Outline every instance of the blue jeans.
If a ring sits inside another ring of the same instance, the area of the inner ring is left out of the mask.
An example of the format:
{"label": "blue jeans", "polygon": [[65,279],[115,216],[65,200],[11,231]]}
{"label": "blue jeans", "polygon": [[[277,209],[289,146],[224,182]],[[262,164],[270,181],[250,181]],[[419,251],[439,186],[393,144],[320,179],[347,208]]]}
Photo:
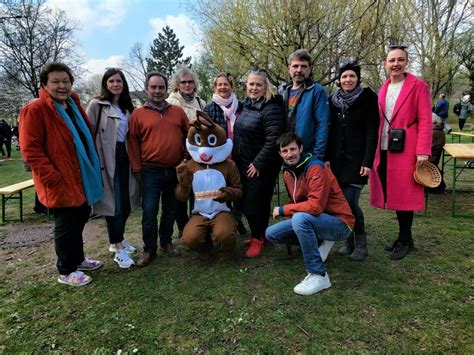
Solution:
{"label": "blue jeans", "polygon": [[362,189],[352,186],[346,185],[342,187],[343,193],[348,203],[355,218],[354,231],[355,235],[365,235],[365,224],[364,215],[362,210],[359,205],[359,200]]}
{"label": "blue jeans", "polygon": [[142,205],[143,213],[142,220],[142,224],[144,247],[144,251],[152,253],[156,252],[157,248],[158,231],[157,218],[159,208],[160,196],[162,200],[162,210],[159,229],[160,245],[163,247],[172,242],[173,226],[176,218],[177,202],[175,195],[175,188],[177,184],[176,172],[175,168],[166,168],[148,165],[143,165],[141,173],[141,183]]}
{"label": "blue jeans", "polygon": [[130,213],[129,180],[130,169],[128,156],[124,143],[117,142],[116,148],[116,152],[114,180],[115,216],[106,216],[107,228],[109,240],[109,244],[121,243],[124,238],[125,225]]}
{"label": "blue jeans", "polygon": [[326,271],[319,252],[318,245],[318,240],[338,241],[347,239],[351,233],[351,229],[337,217],[323,213],[318,216],[300,212],[293,215],[291,219],[284,220],[267,228],[266,233],[266,237],[270,242],[280,244],[299,244],[301,248],[305,264],[308,272],[324,275]]}

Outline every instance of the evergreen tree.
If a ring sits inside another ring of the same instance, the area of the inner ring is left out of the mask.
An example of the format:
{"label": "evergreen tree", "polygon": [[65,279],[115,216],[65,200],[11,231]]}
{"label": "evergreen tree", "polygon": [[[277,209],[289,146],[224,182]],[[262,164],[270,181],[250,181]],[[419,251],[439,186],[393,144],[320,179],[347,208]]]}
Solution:
{"label": "evergreen tree", "polygon": [[190,66],[191,57],[188,57],[183,60],[182,59],[184,46],[179,46],[179,40],[173,30],[168,25],[162,29],[164,33],[158,33],[158,37],[152,41],[154,42],[150,47],[150,57],[146,57],[147,67],[147,71],[159,71],[166,75],[169,79],[177,67],[182,64],[188,66]]}

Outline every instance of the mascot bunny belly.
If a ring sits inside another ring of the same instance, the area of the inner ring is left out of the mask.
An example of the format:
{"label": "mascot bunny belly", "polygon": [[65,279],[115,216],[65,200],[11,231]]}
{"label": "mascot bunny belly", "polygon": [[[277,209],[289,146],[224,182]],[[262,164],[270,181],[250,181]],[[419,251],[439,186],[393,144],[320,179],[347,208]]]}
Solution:
{"label": "mascot bunny belly", "polygon": [[181,201],[186,201],[193,190],[195,201],[191,217],[184,229],[181,241],[192,250],[197,251],[200,259],[207,260],[212,256],[213,242],[217,243],[219,259],[223,260],[232,257],[236,246],[237,224],[235,219],[228,206],[228,202],[235,201],[241,198],[243,191],[238,169],[235,163],[227,158],[232,150],[232,141],[226,138],[225,131],[211,120],[204,112],[198,111],[196,120],[191,123],[186,142],[186,146],[193,160],[181,163],[177,168],[178,184],[176,188],[176,198]]}

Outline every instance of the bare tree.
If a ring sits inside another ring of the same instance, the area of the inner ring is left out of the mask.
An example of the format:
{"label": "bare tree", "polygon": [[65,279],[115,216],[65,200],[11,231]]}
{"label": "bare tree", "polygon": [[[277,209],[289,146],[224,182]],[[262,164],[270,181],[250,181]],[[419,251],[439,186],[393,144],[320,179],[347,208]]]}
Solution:
{"label": "bare tree", "polygon": [[456,39],[465,32],[472,28],[472,2],[468,0],[412,0],[404,2],[404,12],[412,15],[405,18],[415,56],[420,74],[430,85],[432,97],[437,97],[441,91],[445,91],[458,71],[460,64],[455,55]]}
{"label": "bare tree", "polygon": [[144,87],[144,83],[147,72],[147,67],[146,60],[147,54],[142,43],[135,42],[129,52],[128,56],[121,64],[121,66],[128,79],[130,88],[138,91],[142,91]]}
{"label": "bare tree", "polygon": [[54,61],[59,61],[67,63],[74,69],[79,65],[78,55],[74,50],[75,43],[73,37],[76,26],[68,21],[64,11],[53,11],[46,6],[44,0],[0,0],[3,12],[10,20],[0,22],[0,68],[6,75],[28,91],[34,97],[38,97],[40,85],[39,72],[46,63]]}
{"label": "bare tree", "polygon": [[75,91],[78,92],[83,103],[87,105],[88,102],[95,97],[100,95],[101,91],[102,74],[94,74],[84,81],[79,81],[75,86]]}

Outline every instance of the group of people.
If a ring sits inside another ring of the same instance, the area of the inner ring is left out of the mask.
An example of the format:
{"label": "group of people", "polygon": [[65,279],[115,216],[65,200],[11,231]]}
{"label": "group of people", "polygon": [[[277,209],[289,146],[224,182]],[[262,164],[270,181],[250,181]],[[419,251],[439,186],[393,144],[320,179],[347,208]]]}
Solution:
{"label": "group of people", "polygon": [[[291,54],[288,60],[289,83],[280,87],[279,94],[274,93],[266,71],[259,68],[250,69],[246,84],[246,99],[239,101],[236,96],[234,80],[229,73],[220,73],[215,79],[213,100],[207,105],[197,94],[199,84],[197,76],[187,67],[179,68],[169,82],[166,76],[158,72],[148,72],[145,82],[146,103],[134,109],[125,77],[119,69],[108,69],[102,78],[102,93],[83,110],[72,88],[74,78],[69,67],[60,63],[52,63],[42,68],[40,97],[25,106],[20,113],[20,133],[23,158],[31,167],[38,197],[43,204],[54,211],[54,236],[60,283],[81,287],[92,280],[83,272],[98,269],[103,264],[84,256],[82,233],[90,212],[106,216],[110,252],[120,267],[127,268],[135,264],[131,256],[137,249],[124,239],[125,225],[130,212],[141,204],[142,218],[143,252],[136,262],[137,267],[145,267],[156,257],[158,249],[170,256],[180,255],[172,240],[175,220],[183,243],[203,258],[210,257],[213,239],[219,250],[219,258],[226,259],[234,252],[237,231],[242,229],[242,214],[247,219],[251,237],[245,241],[247,257],[259,257],[268,243],[299,244],[308,274],[293,290],[298,294],[312,294],[332,286],[323,263],[335,241],[346,240],[340,251],[354,260],[363,260],[367,255],[367,237],[359,196],[370,175],[370,204],[375,207],[395,210],[399,225],[398,239],[386,249],[391,259],[402,259],[413,247],[412,226],[414,211],[424,209],[423,187],[414,182],[413,173],[417,164],[431,155],[431,105],[428,85],[407,71],[408,53],[406,46],[391,46],[384,62],[389,78],[381,88],[378,96],[369,88],[361,87],[361,68],[355,60],[341,63],[338,78],[339,89],[329,97],[321,85],[311,80],[312,62],[310,54],[302,48]],[[290,201],[284,205],[271,207],[273,192],[283,162],[284,181]],[[394,131],[403,131],[403,147],[392,144]],[[162,210],[159,225],[157,219],[161,199]],[[269,227],[271,214],[278,222]],[[218,216],[232,211],[232,218]],[[225,224],[225,233],[215,226]]]}

